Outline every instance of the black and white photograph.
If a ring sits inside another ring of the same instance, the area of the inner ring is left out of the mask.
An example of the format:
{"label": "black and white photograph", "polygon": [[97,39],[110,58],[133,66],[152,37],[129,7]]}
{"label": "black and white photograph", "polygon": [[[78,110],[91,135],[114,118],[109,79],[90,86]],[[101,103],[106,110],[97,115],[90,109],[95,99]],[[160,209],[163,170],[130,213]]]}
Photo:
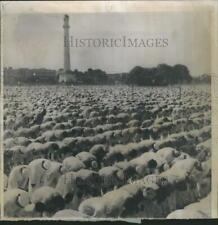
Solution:
{"label": "black and white photograph", "polygon": [[217,75],[214,68],[215,52],[214,36],[218,34],[215,21],[217,14],[215,0],[196,4],[188,1],[152,2],[142,1],[124,2],[51,2],[16,2],[10,1],[1,3],[2,54],[1,105],[2,158],[1,163],[2,181],[1,200],[2,218],[7,220],[40,219],[66,220],[131,219],[203,219],[217,217],[217,193],[218,187],[213,173],[217,170],[217,154],[214,145],[217,136],[213,135],[214,126],[214,81]]}

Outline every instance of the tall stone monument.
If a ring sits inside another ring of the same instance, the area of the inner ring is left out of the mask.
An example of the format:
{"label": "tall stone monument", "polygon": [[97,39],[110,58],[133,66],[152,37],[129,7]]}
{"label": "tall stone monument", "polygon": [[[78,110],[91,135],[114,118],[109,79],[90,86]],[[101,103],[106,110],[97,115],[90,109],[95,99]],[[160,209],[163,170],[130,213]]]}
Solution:
{"label": "tall stone monument", "polygon": [[68,15],[64,15],[64,26],[63,24],[64,32],[64,70],[65,72],[70,71],[71,67],[70,66],[70,50],[69,33],[69,27],[70,29],[69,22],[69,17]]}
{"label": "tall stone monument", "polygon": [[68,15],[64,15],[64,25],[63,23],[64,33],[64,67],[63,71],[62,71],[58,74],[58,78],[60,83],[69,83],[67,84],[77,83],[76,74],[75,74],[71,71],[70,56],[70,50],[69,33],[69,27],[70,29],[69,22],[69,17]]}

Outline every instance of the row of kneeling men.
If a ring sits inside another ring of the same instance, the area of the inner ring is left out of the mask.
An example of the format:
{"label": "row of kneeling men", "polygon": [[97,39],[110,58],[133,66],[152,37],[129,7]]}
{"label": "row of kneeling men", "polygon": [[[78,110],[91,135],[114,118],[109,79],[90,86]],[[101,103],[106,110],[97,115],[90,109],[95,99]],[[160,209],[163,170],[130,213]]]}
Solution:
{"label": "row of kneeling men", "polygon": [[[88,137],[66,138],[62,141],[50,141],[43,143],[38,141],[36,142],[23,137],[7,139],[7,147],[4,152],[5,162],[5,167],[9,167],[6,170],[10,170],[11,165],[27,164],[32,160],[41,157],[58,161],[61,161],[70,154],[75,156],[83,152],[88,152],[99,161],[99,164],[110,165],[117,161],[128,160],[137,156],[148,150],[148,147],[152,147],[150,143],[155,144],[154,150],[169,146],[177,148],[179,151],[187,153],[194,157],[206,158],[208,154],[210,158],[210,136],[211,130],[210,125],[199,130],[193,130],[189,132],[184,132],[173,134],[164,139],[156,141],[145,139],[140,141],[141,135],[138,128],[126,129],[125,141],[120,145],[120,140],[121,136],[119,132],[112,131],[108,131],[103,134],[100,134],[92,137]],[[130,137],[138,138],[138,142],[129,142]]]}
{"label": "row of kneeling men", "polygon": [[169,154],[165,154],[165,151],[159,150],[159,159],[156,153],[148,152],[128,162],[124,161],[111,166],[103,168],[97,172],[90,170],[84,168],[82,162],[73,157],[68,157],[61,163],[56,162],[44,159],[38,159],[34,160],[28,165],[24,165],[16,166],[11,172],[8,178],[5,178],[4,212],[7,217],[26,217],[52,216],[57,212],[63,209],[79,210],[78,214],[96,217],[126,217],[130,216],[159,217],[165,216],[179,207],[182,207],[201,198],[207,194],[210,189],[210,160],[201,162],[191,157],[171,156],[176,153],[173,149],[168,149]]}

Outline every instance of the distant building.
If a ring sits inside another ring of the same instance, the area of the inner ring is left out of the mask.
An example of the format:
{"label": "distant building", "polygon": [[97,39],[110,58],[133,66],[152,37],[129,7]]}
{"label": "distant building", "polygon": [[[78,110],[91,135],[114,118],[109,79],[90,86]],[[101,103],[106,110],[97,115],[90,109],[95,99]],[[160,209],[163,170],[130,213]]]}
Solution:
{"label": "distant building", "polygon": [[54,70],[47,69],[43,68],[35,69],[24,68],[14,69],[10,67],[8,68],[4,68],[3,72],[4,78],[4,84],[14,85],[30,83],[28,84],[56,84],[57,82],[56,71]]}
{"label": "distant building", "polygon": [[59,71],[58,75],[58,79],[59,83],[77,83],[77,81],[76,74],[75,74],[71,71],[70,60],[70,53],[69,36],[69,27],[70,29],[69,22],[69,17],[70,16],[66,15],[64,17],[64,26],[63,24],[64,32],[64,70],[60,71]]}
{"label": "distant building", "polygon": [[59,73],[58,78],[59,76],[59,83],[77,83],[77,78],[75,74],[66,72],[62,72],[64,73]]}

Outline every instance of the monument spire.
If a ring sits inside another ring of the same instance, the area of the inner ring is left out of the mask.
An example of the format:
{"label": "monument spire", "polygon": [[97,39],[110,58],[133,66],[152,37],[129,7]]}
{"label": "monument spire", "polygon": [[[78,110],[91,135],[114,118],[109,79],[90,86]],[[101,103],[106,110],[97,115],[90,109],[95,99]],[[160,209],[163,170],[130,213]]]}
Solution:
{"label": "monument spire", "polygon": [[69,22],[69,17],[68,15],[64,15],[64,26],[63,24],[64,32],[64,71],[67,72],[65,71],[69,71],[71,70],[70,61],[70,50],[69,33],[69,27],[70,29]]}

